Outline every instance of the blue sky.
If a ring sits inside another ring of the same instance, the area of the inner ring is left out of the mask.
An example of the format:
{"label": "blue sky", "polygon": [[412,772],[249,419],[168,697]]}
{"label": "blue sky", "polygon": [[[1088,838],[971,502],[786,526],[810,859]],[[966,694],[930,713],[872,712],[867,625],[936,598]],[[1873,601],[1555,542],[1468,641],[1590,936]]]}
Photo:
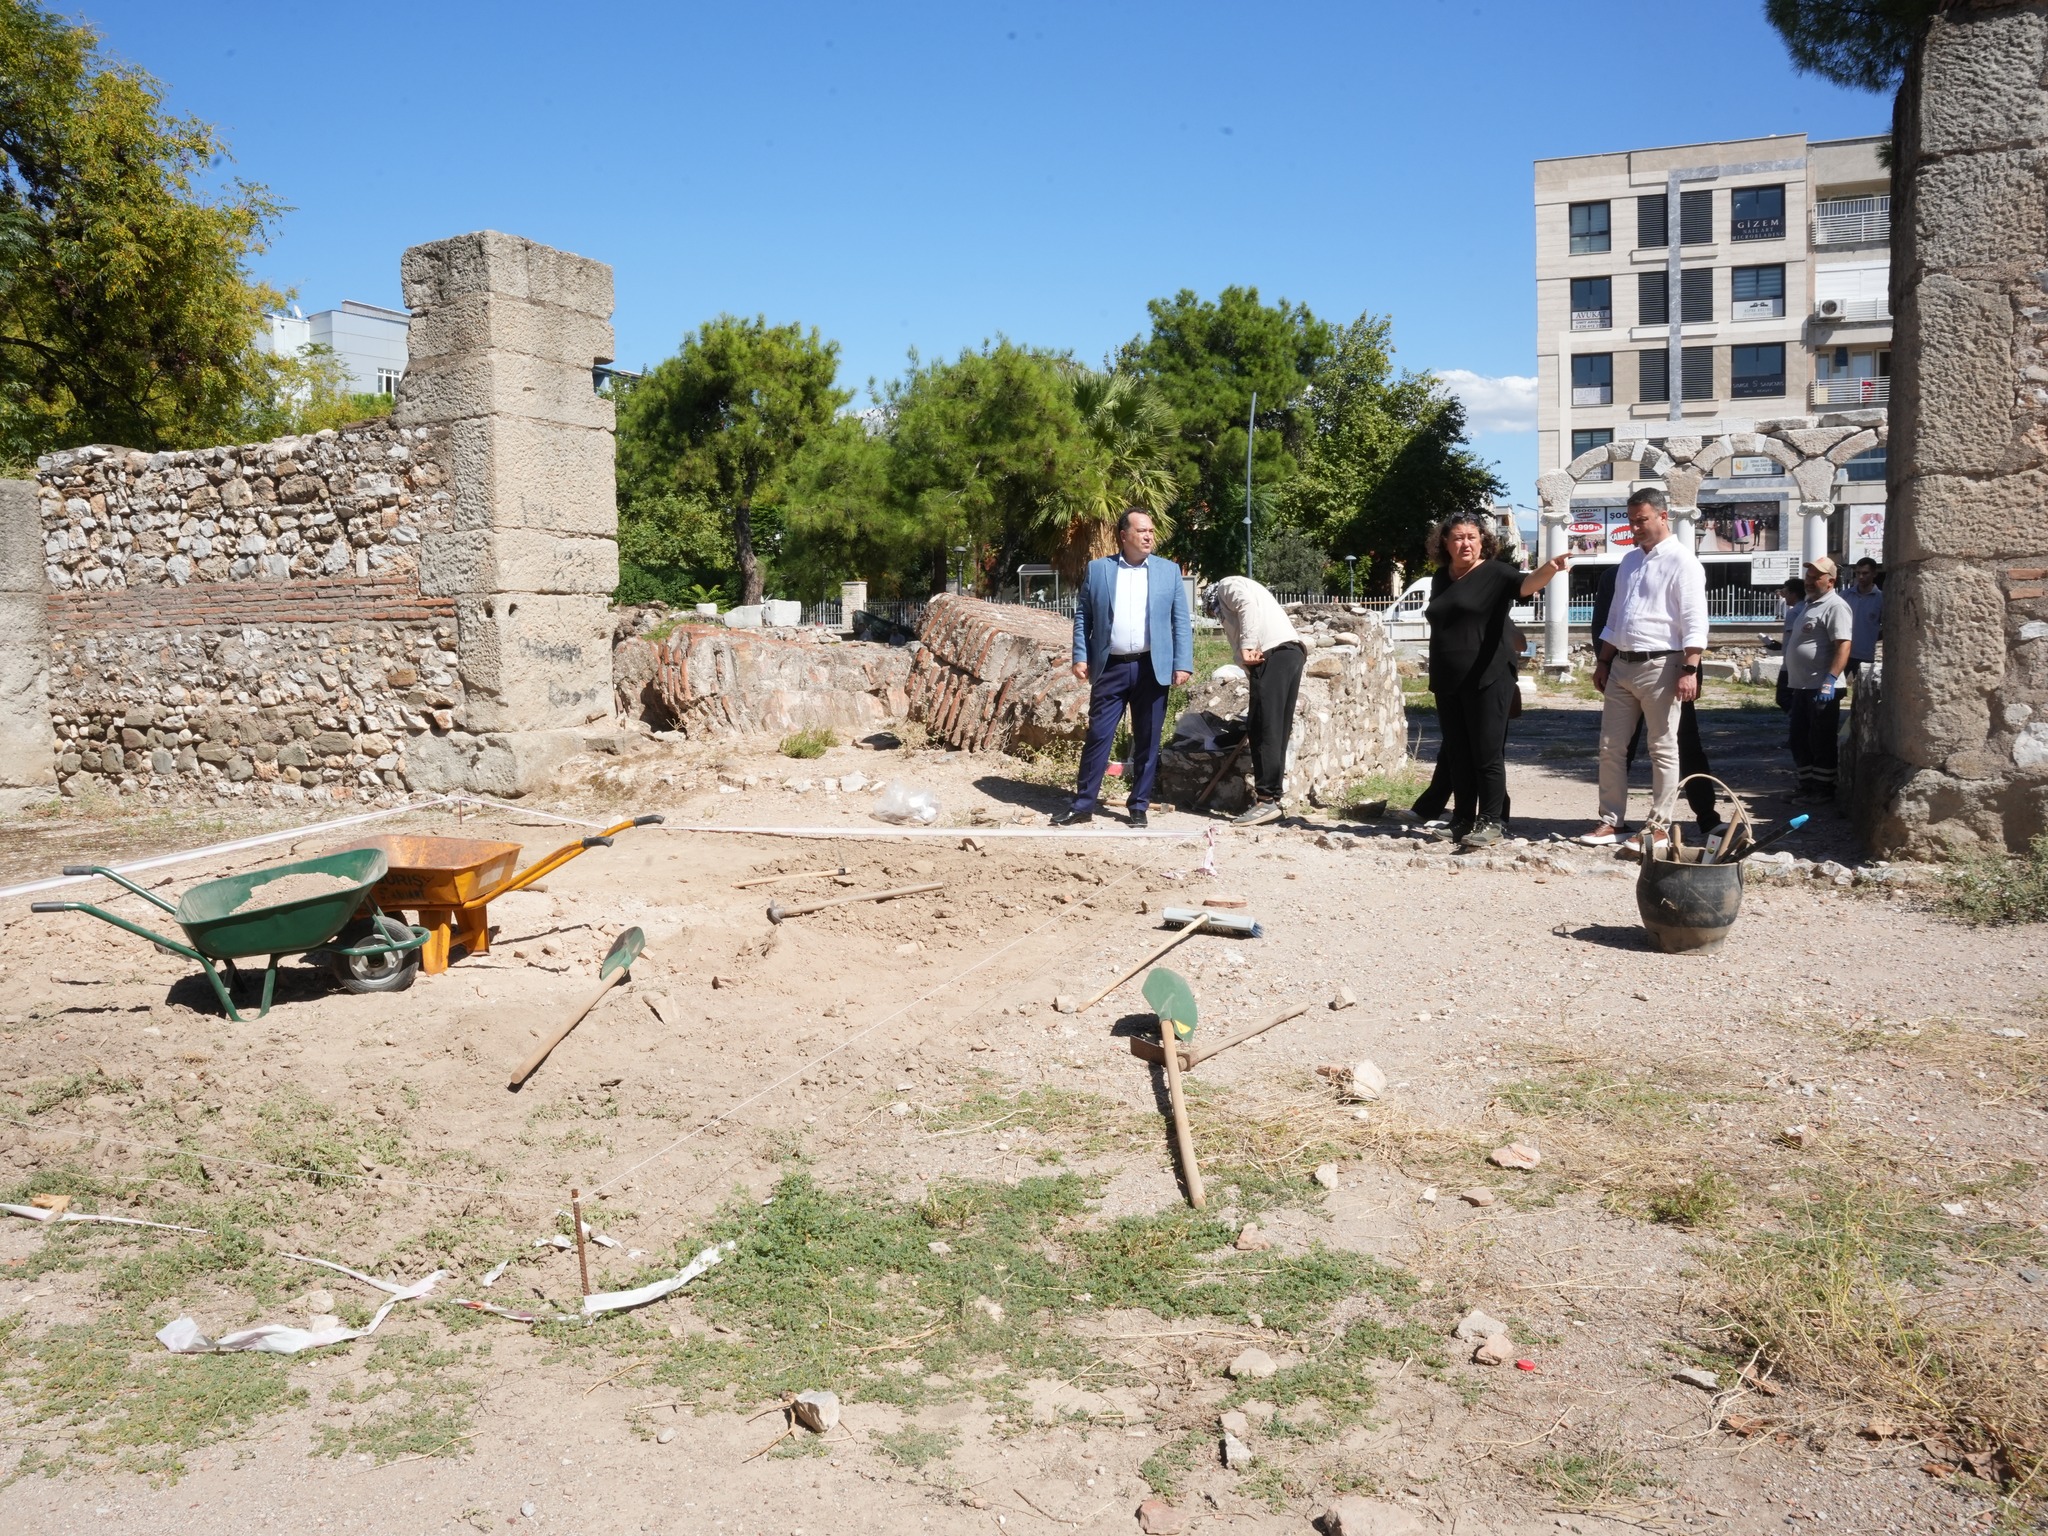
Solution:
{"label": "blue sky", "polygon": [[409,244],[486,226],[607,260],[616,269],[618,362],[635,368],[673,353],[686,329],[723,310],[807,323],[843,344],[842,383],[899,373],[907,348],[945,356],[1000,333],[1096,360],[1145,327],[1147,298],[1247,283],[1336,319],[1389,312],[1402,365],[1446,372],[1472,405],[1477,444],[1527,503],[1534,480],[1531,160],[1544,156],[1802,130],[1821,138],[1884,131],[1888,104],[1792,72],[1756,1],[1351,0],[1350,4],[868,4],[380,3],[94,0],[81,9],[115,53],[159,76],[174,108],[216,123],[245,175],[292,205],[257,273],[317,309],[351,298],[396,305],[398,255]]}

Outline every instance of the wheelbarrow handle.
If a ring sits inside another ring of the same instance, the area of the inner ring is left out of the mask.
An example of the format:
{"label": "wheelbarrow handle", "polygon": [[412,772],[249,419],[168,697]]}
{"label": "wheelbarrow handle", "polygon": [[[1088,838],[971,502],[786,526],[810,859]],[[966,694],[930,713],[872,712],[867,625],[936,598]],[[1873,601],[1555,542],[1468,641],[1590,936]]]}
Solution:
{"label": "wheelbarrow handle", "polygon": [[103,866],[72,865],[64,867],[63,874],[68,877],[78,877],[98,875],[109,879],[122,886],[129,891],[142,897],[164,911],[175,914],[177,907],[131,881],[117,871]]}
{"label": "wheelbarrow handle", "polygon": [[641,815],[633,819],[631,825],[636,827],[663,823],[665,818],[660,813]]}
{"label": "wheelbarrow handle", "polygon": [[82,902],[42,902],[32,904],[31,910],[35,912],[83,912],[148,940],[164,949],[205,964],[204,957],[194,948],[163,936],[94,904]]}
{"label": "wheelbarrow handle", "polygon": [[614,840],[610,835],[592,835],[581,840],[580,849],[587,850],[598,847],[611,847]]}

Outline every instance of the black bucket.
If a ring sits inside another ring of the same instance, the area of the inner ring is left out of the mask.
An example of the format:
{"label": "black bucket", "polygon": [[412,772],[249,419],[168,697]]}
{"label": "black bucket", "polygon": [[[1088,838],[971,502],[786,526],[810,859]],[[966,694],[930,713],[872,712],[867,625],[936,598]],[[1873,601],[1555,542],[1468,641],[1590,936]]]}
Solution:
{"label": "black bucket", "polygon": [[1636,890],[1639,912],[1653,948],[1666,952],[1710,950],[1721,945],[1739,915],[1743,883],[1741,863],[1702,864],[1702,849],[1678,848],[1678,859],[1646,858],[1642,863]]}

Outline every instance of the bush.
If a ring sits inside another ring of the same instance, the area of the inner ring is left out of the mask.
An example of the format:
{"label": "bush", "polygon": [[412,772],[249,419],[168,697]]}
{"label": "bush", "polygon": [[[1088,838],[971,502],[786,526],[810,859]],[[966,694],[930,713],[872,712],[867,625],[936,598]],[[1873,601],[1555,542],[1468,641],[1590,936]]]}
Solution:
{"label": "bush", "polygon": [[1993,853],[1965,857],[1947,875],[1946,908],[1954,915],[1975,924],[2031,923],[2048,919],[2048,833],[2034,837],[2025,855],[2015,858]]}
{"label": "bush", "polygon": [[786,735],[780,743],[779,749],[782,755],[798,759],[813,759],[823,756],[825,752],[839,744],[838,736],[830,730],[820,727],[811,727]]}

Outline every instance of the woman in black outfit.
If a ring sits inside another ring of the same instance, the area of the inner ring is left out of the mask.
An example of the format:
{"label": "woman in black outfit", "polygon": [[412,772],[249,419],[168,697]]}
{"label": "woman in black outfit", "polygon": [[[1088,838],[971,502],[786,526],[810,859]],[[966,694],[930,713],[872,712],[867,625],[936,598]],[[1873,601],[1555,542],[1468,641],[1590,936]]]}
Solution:
{"label": "woman in black outfit", "polygon": [[1516,688],[1515,668],[1507,638],[1511,606],[1539,591],[1570,564],[1562,554],[1526,574],[1495,558],[1498,541],[1477,513],[1460,512],[1444,520],[1430,535],[1427,554],[1439,568],[1426,614],[1430,628],[1429,679],[1438,707],[1442,760],[1450,764],[1456,802],[1475,807],[1475,822],[1460,837],[1461,852],[1493,846],[1503,840],[1506,791],[1504,750],[1507,723]]}

